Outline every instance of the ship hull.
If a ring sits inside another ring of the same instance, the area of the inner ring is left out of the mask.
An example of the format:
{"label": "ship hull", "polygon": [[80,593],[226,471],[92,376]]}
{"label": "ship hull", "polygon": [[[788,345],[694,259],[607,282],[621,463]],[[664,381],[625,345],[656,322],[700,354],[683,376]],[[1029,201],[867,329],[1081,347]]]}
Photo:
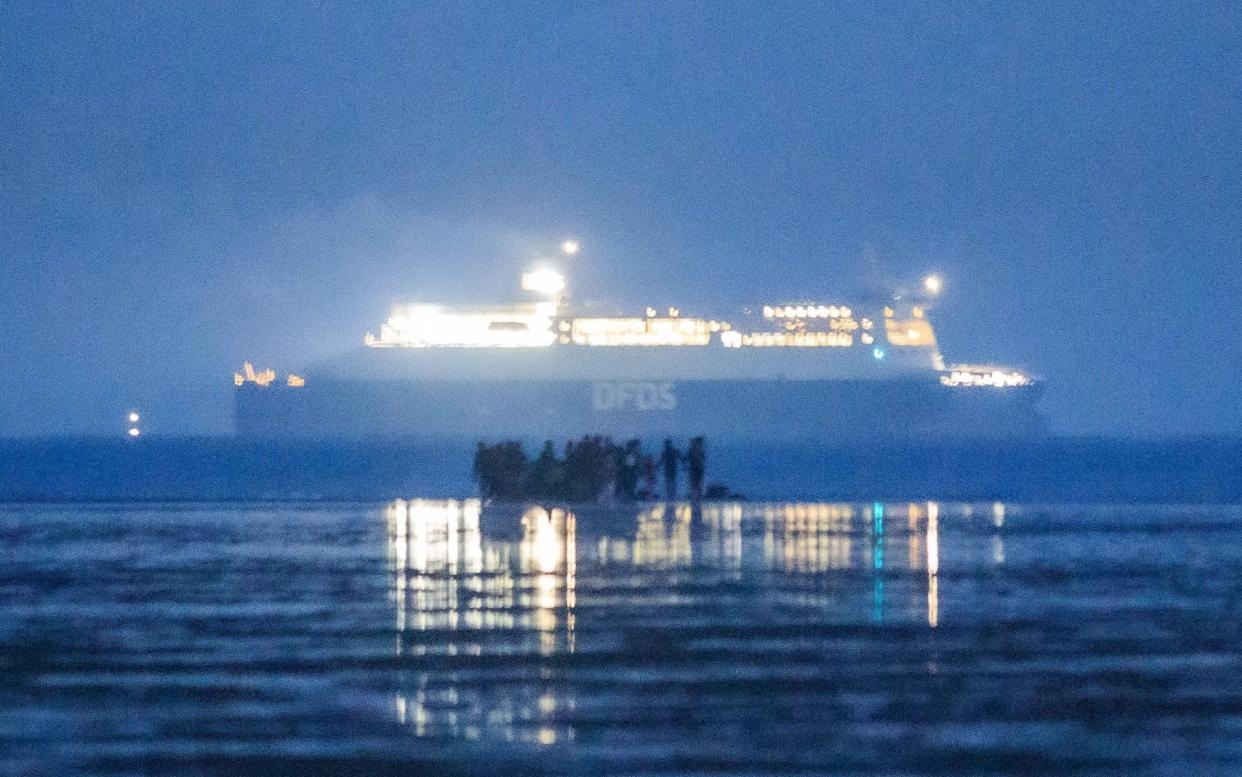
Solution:
{"label": "ship hull", "polygon": [[833,441],[904,437],[988,437],[1038,435],[1045,427],[1036,407],[1041,385],[999,389],[945,387],[933,378],[913,377],[884,380],[613,380],[577,381],[528,379],[508,381],[450,380],[373,380],[321,379],[300,387],[243,385],[237,392],[235,422],[240,435],[281,438],[439,437],[563,439],[589,434],[604,434],[619,438],[704,435],[718,439],[779,441],[792,439]]}

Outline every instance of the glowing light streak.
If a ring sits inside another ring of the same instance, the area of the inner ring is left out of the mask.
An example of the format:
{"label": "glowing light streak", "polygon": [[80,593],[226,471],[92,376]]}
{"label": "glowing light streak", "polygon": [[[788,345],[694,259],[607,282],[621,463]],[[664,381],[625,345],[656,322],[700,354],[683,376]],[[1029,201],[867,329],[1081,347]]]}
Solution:
{"label": "glowing light streak", "polygon": [[852,316],[852,310],[846,306],[811,304],[798,304],[796,305],[781,305],[777,306],[765,305],[762,309],[762,314],[765,319],[779,318],[792,319],[815,319],[820,318],[827,319],[848,318]]}
{"label": "glowing light streak", "polygon": [[703,319],[670,317],[664,318],[642,318],[577,318],[572,321],[572,339],[577,345],[600,346],[633,346],[637,345],[700,346],[710,343],[711,323]]}
{"label": "glowing light streak", "polygon": [[748,346],[753,347],[851,347],[853,343],[853,336],[846,332],[814,332],[795,331],[791,332],[756,332],[740,335],[740,339],[730,337],[726,339],[722,334],[722,342],[728,347]]}
{"label": "glowing light streak", "polygon": [[939,504],[930,501],[927,506],[926,561],[928,577],[928,625],[935,629],[938,625],[938,589],[939,545],[938,528]]}
{"label": "glowing light streak", "polygon": [[523,290],[551,296],[558,294],[566,288],[566,281],[563,275],[551,269],[540,269],[521,274],[521,286]]}
{"label": "glowing light streak", "polygon": [[388,322],[382,325],[380,337],[368,336],[366,344],[372,347],[545,347],[555,342],[557,336],[553,325],[557,307],[554,302],[503,307],[448,309],[436,305],[408,304],[395,306]]}
{"label": "glowing light streak", "polygon": [[945,386],[952,387],[985,387],[1008,388],[1033,385],[1034,381],[1030,376],[1018,371],[984,367],[974,367],[955,365],[940,376],[940,383]]}

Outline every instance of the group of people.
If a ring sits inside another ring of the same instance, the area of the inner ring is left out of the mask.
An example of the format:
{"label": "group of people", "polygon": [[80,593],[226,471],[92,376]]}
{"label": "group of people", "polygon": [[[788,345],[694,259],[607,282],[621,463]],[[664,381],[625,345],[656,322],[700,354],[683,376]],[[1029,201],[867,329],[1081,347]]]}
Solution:
{"label": "group of people", "polygon": [[[660,457],[659,464],[663,471],[665,491],[665,499],[676,499],[679,467],[684,463],[687,471],[691,497],[696,500],[702,498],[706,463],[706,451],[705,440],[701,435],[691,438],[687,451],[683,454],[675,447],[671,439],[665,439]],[[654,465],[651,479],[654,481]]]}
{"label": "group of people", "polygon": [[[618,452],[615,496],[620,499],[631,500],[640,498],[653,499],[661,497],[657,490],[657,473],[662,471],[664,488],[662,497],[674,500],[677,496],[680,469],[684,465],[687,472],[691,497],[697,499],[702,498],[706,468],[706,449],[704,437],[696,436],[691,439],[687,450],[684,454],[675,446],[671,438],[666,438],[658,459],[641,451],[641,441],[636,439],[628,441]],[[640,475],[644,487],[639,488]]]}
{"label": "group of people", "polygon": [[686,469],[691,499],[703,498],[706,467],[706,445],[703,437],[693,437],[684,453],[677,448],[671,439],[665,439],[659,458],[643,452],[641,440],[631,439],[620,445],[603,436],[588,436],[566,443],[563,456],[558,456],[551,440],[545,443],[539,455],[533,459],[528,458],[520,443],[509,441],[491,445],[479,442],[474,459],[474,474],[482,496],[497,499],[559,499],[573,501],[595,501],[605,497],[625,501],[662,498],[657,488],[659,475],[663,475],[663,499],[677,499],[680,471]]}

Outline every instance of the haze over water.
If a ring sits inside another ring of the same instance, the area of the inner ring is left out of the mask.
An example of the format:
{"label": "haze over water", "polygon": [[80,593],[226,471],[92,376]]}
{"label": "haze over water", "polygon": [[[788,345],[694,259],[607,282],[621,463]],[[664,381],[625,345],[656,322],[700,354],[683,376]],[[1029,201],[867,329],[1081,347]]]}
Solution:
{"label": "haze over water", "polygon": [[0,508],[0,539],[7,561],[0,573],[0,772],[20,774],[284,774],[533,773],[1154,774],[1229,773],[1242,767],[1242,612],[1242,514],[1237,507],[1089,507],[921,502],[648,504],[623,507],[487,506],[475,502],[410,500],[388,504],[10,505]]}
{"label": "haze over water", "polygon": [[1242,399],[1229,378],[1242,372],[1238,202],[1242,199],[1241,21],[1236,2],[1189,3],[584,3],[212,3],[203,5],[9,2],[0,7],[0,331],[0,435],[117,434],[128,407],[141,408],[150,434],[229,434],[233,374],[244,360],[292,372],[360,345],[398,298],[479,303],[512,298],[519,273],[573,234],[583,247],[569,274],[575,294],[636,309],[655,304],[718,317],[770,301],[841,296],[875,284],[889,289],[938,271],[946,283],[934,320],[947,360],[1021,365],[1049,381],[1044,407],[1059,434],[1242,434]]}

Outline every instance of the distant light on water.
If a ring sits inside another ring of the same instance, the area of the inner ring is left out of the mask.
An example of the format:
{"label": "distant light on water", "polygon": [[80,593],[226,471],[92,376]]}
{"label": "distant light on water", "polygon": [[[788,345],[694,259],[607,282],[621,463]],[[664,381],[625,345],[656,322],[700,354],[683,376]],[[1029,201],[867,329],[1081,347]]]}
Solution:
{"label": "distant light on water", "polygon": [[933,274],[925,277],[923,283],[925,291],[932,295],[937,295],[943,290],[943,281],[940,276]]}
{"label": "distant light on water", "polygon": [[561,252],[568,256],[572,256],[578,253],[580,249],[580,243],[576,240],[571,238],[563,241],[561,245]]}
{"label": "distant light on water", "polygon": [[926,552],[926,567],[928,575],[928,600],[927,604],[928,624],[931,628],[937,628],[939,620],[938,582],[939,560],[939,533],[938,529],[939,505],[935,502],[928,502],[927,507]]}
{"label": "distant light on water", "polygon": [[130,439],[139,437],[142,433],[139,423],[141,419],[141,414],[136,410],[132,409],[127,411],[125,416],[126,424],[126,434]]}
{"label": "distant light on water", "polygon": [[127,431],[128,437],[135,438],[141,435],[141,430],[136,427],[130,427]]}

